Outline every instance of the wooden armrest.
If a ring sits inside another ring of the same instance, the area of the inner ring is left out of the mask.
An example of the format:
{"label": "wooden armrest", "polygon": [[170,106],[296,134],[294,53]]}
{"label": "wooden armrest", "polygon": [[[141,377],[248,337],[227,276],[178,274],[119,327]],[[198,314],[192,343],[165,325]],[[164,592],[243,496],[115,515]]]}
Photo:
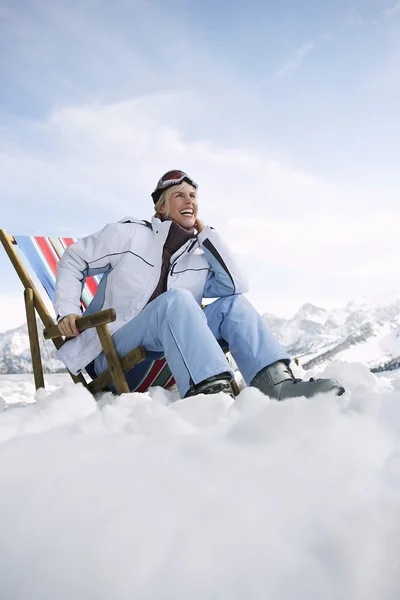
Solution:
{"label": "wooden armrest", "polygon": [[[108,309],[83,317],[76,319],[76,325],[79,332],[82,332],[90,328],[116,321],[116,313],[114,309]],[[52,325],[54,326],[46,327],[43,331],[43,335],[44,339],[51,339],[62,336],[57,325]]]}

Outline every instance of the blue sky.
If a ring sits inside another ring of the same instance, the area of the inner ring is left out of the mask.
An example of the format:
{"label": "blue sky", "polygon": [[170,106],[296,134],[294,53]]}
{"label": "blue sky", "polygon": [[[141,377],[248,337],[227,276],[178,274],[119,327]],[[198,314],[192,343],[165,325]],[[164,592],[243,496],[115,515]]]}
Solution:
{"label": "blue sky", "polygon": [[[14,1],[4,0],[0,8],[0,167],[1,226],[11,233],[84,235],[126,215],[149,218],[152,207],[150,194],[160,174],[171,168],[185,168],[199,183],[200,215],[229,238],[249,270],[252,286],[251,298],[259,310],[290,317],[303,302],[311,301],[329,308],[364,294],[398,287],[400,196],[400,1],[222,2],[144,1]],[[24,321],[19,283],[2,252],[0,262],[3,279],[0,306],[9,316],[0,323],[0,330]]]}

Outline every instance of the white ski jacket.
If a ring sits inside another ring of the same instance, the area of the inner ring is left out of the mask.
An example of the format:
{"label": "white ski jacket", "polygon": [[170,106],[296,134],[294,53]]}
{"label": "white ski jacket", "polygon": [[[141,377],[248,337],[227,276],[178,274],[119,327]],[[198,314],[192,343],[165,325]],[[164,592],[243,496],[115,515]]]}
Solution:
{"label": "white ski jacket", "polygon": [[[95,296],[85,314],[90,314],[106,308],[115,308],[117,320],[108,326],[112,334],[143,309],[158,283],[161,271],[163,247],[172,221],[163,222],[154,216],[151,223],[134,219],[128,217],[117,223],[108,224],[100,231],[81,239],[66,250],[58,264],[54,304],[58,321],[70,314],[81,314],[80,301],[82,287],[86,277],[102,273],[102,278]],[[206,226],[201,233],[191,239],[172,255],[167,281],[167,289],[182,288],[189,290],[200,305],[203,298],[214,298],[248,292],[247,278],[234,257],[215,229]],[[58,350],[57,355],[73,374],[77,374],[102,351],[95,329],[89,329],[67,342]]]}

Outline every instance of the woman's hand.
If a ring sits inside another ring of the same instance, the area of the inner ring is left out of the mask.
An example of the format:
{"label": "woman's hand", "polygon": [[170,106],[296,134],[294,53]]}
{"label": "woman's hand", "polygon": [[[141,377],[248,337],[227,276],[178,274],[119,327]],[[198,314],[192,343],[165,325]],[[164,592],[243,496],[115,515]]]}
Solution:
{"label": "woman's hand", "polygon": [[71,314],[64,317],[60,322],[59,320],[58,326],[60,331],[63,336],[69,338],[78,336],[80,334],[76,326],[76,320],[82,316],[75,314]]}
{"label": "woman's hand", "polygon": [[204,222],[197,218],[194,224],[194,226],[198,233],[200,233],[204,230],[205,226]]}

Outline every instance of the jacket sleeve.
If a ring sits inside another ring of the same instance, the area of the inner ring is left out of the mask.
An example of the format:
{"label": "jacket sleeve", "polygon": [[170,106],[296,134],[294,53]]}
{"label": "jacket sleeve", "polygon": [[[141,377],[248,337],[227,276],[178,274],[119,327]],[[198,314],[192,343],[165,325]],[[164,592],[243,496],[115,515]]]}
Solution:
{"label": "jacket sleeve", "polygon": [[207,226],[198,236],[198,240],[211,267],[205,286],[204,293],[204,298],[214,298],[236,294],[241,294],[249,291],[249,286],[247,276],[242,269],[237,259],[216,230]]}
{"label": "jacket sleeve", "polygon": [[81,314],[81,295],[84,284],[87,277],[106,272],[111,268],[111,257],[118,253],[118,243],[121,238],[121,224],[108,224],[100,231],[83,238],[66,249],[57,266],[54,306],[58,321],[69,314]]}

